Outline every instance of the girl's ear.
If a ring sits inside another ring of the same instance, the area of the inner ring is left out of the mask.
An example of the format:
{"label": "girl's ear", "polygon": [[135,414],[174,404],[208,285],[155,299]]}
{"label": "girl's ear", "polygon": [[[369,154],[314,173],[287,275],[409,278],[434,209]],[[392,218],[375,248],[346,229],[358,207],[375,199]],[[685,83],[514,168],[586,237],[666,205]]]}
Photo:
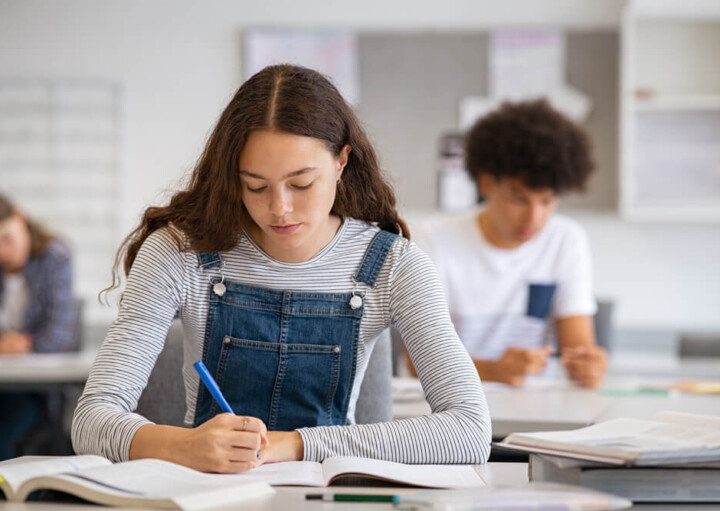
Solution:
{"label": "girl's ear", "polygon": [[341,150],[339,154],[337,162],[338,164],[338,172],[341,173],[347,164],[349,159],[350,152],[352,150],[350,145],[346,144]]}

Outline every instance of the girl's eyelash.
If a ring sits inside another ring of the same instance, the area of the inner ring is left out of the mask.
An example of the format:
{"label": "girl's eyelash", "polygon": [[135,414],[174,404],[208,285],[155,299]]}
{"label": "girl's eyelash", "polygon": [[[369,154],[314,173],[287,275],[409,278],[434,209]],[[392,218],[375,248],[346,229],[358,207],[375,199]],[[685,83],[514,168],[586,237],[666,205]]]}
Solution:
{"label": "girl's eyelash", "polygon": [[[259,188],[253,188],[249,186],[246,185],[248,191],[254,193],[258,193],[262,192],[267,189],[267,186],[257,187]],[[308,183],[310,184],[304,185],[291,185],[293,189],[304,190],[309,189],[313,184],[313,182]]]}

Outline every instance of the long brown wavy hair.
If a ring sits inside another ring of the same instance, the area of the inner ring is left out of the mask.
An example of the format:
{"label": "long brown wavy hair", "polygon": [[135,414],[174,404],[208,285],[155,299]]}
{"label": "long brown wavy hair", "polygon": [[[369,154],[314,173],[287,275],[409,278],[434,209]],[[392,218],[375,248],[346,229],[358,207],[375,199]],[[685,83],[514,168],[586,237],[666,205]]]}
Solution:
{"label": "long brown wavy hair", "polygon": [[46,230],[42,225],[22,214],[6,196],[0,194],[0,222],[6,220],[15,214],[20,214],[22,217],[30,234],[30,256],[35,257],[43,254],[55,237]]}
{"label": "long brown wavy hair", "polygon": [[[394,193],[379,167],[378,158],[356,115],[332,83],[318,72],[299,66],[285,64],[266,67],[241,85],[221,115],[192,174],[187,188],[174,194],[168,205],[147,208],[138,227],[127,236],[118,250],[113,268],[113,282],[106,292],[119,286],[118,269],[122,260],[125,274],[129,273],[138,251],[148,235],[169,224],[179,248],[205,252],[229,250],[239,242],[243,223],[251,220],[242,203],[239,157],[251,130],[266,129],[321,139],[333,155],[338,156],[345,145],[351,146],[349,160],[343,171],[331,213],[343,217],[350,217],[374,223],[384,230],[410,237],[407,225],[398,215]],[[186,236],[189,246],[184,246],[178,230]]]}

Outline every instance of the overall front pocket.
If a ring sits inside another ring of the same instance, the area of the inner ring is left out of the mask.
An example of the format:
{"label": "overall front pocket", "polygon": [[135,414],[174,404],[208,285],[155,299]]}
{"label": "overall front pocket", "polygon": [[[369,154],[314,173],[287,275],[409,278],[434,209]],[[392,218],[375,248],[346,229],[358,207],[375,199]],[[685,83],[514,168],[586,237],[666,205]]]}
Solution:
{"label": "overall front pocket", "polygon": [[302,427],[331,424],[332,406],[339,380],[341,347],[337,345],[319,344],[289,344],[241,339],[224,336],[218,369],[218,383],[230,404],[238,414],[254,416],[263,420],[269,429],[287,431]]}

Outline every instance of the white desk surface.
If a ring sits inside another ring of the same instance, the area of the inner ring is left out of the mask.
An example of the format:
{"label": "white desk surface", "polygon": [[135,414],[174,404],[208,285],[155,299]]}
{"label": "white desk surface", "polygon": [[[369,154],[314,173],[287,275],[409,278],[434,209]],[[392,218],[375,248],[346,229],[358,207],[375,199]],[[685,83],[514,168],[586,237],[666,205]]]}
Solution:
{"label": "white desk surface", "polygon": [[[546,376],[529,379],[526,386],[516,389],[501,384],[485,383],[485,390],[493,423],[493,432],[496,437],[519,431],[535,431],[579,428],[599,421],[617,417],[648,417],[659,411],[670,410],[720,415],[720,400],[719,396],[682,394],[648,395],[636,390],[644,385],[669,383],[681,379],[720,379],[720,359],[712,359],[700,361],[658,356],[622,354],[612,360],[603,389],[596,391],[581,389],[568,382],[560,368],[551,366]],[[0,357],[0,387],[11,385],[38,385],[60,383],[83,383],[87,378],[96,352],[80,352],[59,354],[39,354]],[[393,408],[396,418],[428,414],[429,407],[422,397],[420,385],[415,382],[409,392],[396,392]]]}
{"label": "white desk surface", "polygon": [[94,351],[83,351],[81,352],[0,356],[0,384],[36,384],[59,383],[81,383],[86,381],[96,354]]}
{"label": "white desk surface", "polygon": [[[700,361],[675,359],[671,357],[629,357],[613,360],[602,388],[598,390],[582,389],[569,382],[560,368],[551,368],[548,375],[528,379],[525,386],[517,388],[495,383],[485,383],[484,387],[492,420],[494,437],[502,437],[514,432],[574,429],[617,417],[647,418],[660,411],[667,410],[714,415],[720,415],[720,396],[691,394],[671,392],[667,393],[648,392],[642,389],[647,386],[657,386],[687,379],[705,379],[720,380],[720,360]],[[396,380],[393,410],[396,417],[409,417],[430,413],[430,407],[419,394],[419,383],[415,383],[415,391],[411,380]]]}

